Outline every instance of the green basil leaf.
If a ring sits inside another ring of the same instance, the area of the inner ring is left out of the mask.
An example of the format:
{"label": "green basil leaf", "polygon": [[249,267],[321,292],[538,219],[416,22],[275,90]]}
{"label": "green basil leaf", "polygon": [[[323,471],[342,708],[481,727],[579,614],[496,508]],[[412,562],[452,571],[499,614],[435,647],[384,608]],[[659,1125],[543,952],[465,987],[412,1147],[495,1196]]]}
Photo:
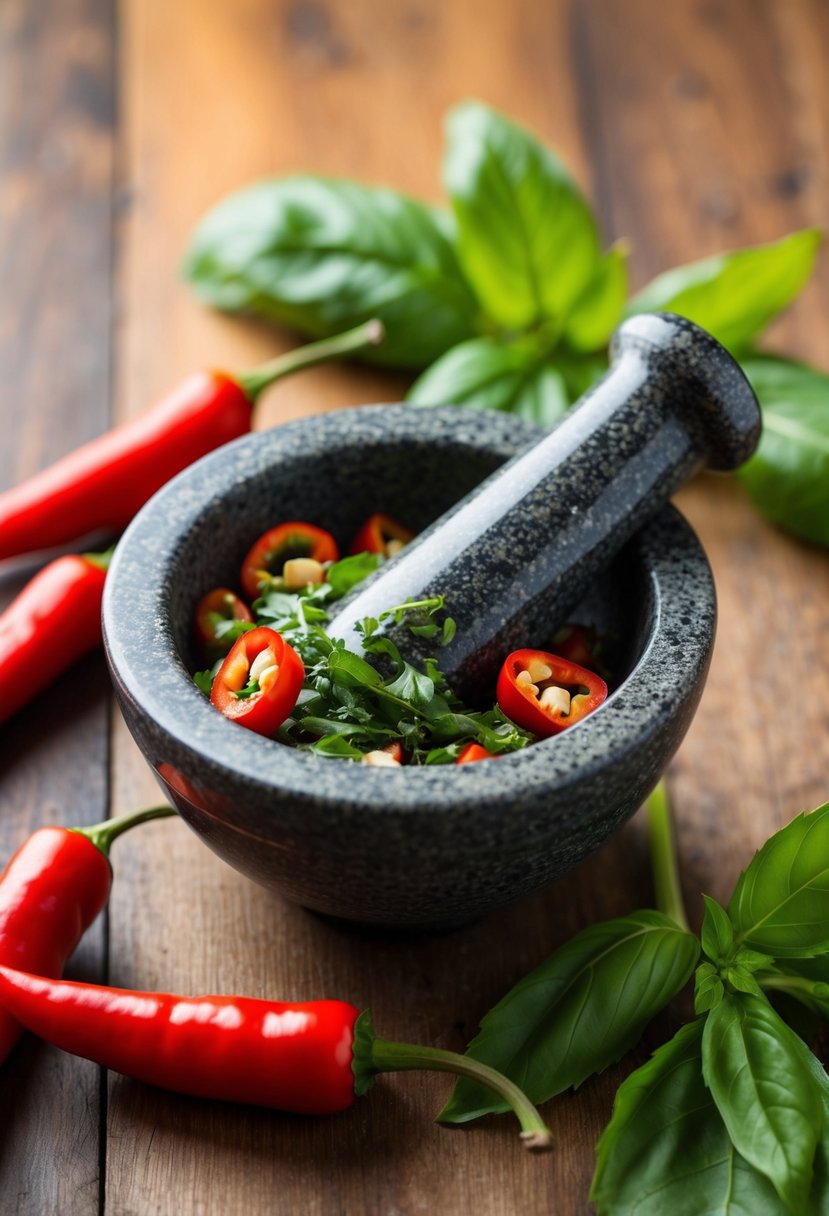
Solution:
{"label": "green basil leaf", "polygon": [[695,978],[694,1007],[697,1014],[701,1014],[709,1010],[723,999],[724,991],[724,985],[717,969],[712,963],[703,963],[696,969]]}
{"label": "green basil leaf", "polygon": [[370,687],[380,684],[381,678],[378,672],[366,661],[352,652],[342,649],[335,649],[329,656],[328,665],[332,678],[335,682],[347,688]]}
{"label": "green basil leaf", "polygon": [[193,681],[202,693],[209,697],[211,693],[215,676],[213,668],[206,670],[198,671],[193,674]]}
{"label": "green basil leaf", "polygon": [[726,912],[716,901],[704,895],[705,913],[701,933],[702,949],[706,956],[716,962],[724,961],[732,955],[734,943],[734,930]]}
{"label": "green basil leaf", "polygon": [[508,344],[491,338],[481,338],[462,343],[448,352],[417,379],[410,389],[406,399],[419,407],[456,404],[478,409],[493,409],[514,414],[544,428],[550,428],[563,416],[571,402],[564,379],[555,366],[541,363],[537,345],[528,341]]}
{"label": "green basil leaf", "polygon": [[801,815],[771,837],[756,854],[737,882],[728,910],[738,943],[780,959],[788,957],[805,957],[829,951],[829,807],[829,802],[811,813]]}
{"label": "green basil leaf", "polygon": [[823,1094],[806,1056],[809,1050],[772,1008],[765,997],[728,993],[707,1015],[702,1042],[703,1075],[736,1149],[754,1168],[769,1178],[789,1211],[806,1214],[813,1175],[813,1163],[823,1124]]}
{"label": "green basil leaf", "polygon": [[[644,1027],[676,994],[691,976],[699,951],[697,939],[659,911],[645,910],[584,929],[520,982],[483,1018],[480,1030],[466,1054],[504,1072],[536,1102],[544,1101],[607,1067],[622,1056],[639,1038]],[[446,1122],[463,1122],[507,1107],[475,1082],[461,1078],[456,1082],[450,1100],[438,1118]]]}
{"label": "green basil leaf", "polygon": [[808,540],[829,546],[829,375],[784,359],[759,358],[745,361],[742,366],[762,405],[763,428],[757,453],[740,469],[739,475],[754,504],[771,521]]}
{"label": "green basil leaf", "polygon": [[628,290],[627,247],[621,243],[612,247],[602,258],[593,279],[579,298],[565,320],[562,337],[571,349],[580,352],[593,352],[604,348],[623,314]]}
{"label": "green basil leaf", "polygon": [[767,1216],[787,1216],[787,1211],[770,1182],[737,1153],[703,1079],[701,1061],[702,1019],[682,1027],[672,1040],[657,1050],[648,1062],[629,1076],[617,1090],[612,1117],[598,1143],[596,1168],[589,1196],[600,1216]]}
{"label": "green basil leaf", "polygon": [[376,570],[381,563],[381,556],[375,553],[365,552],[343,558],[329,567],[326,576],[327,583],[331,590],[331,597],[337,599],[343,596]]}
{"label": "green basil leaf", "polygon": [[524,129],[480,102],[465,102],[450,112],[447,121],[447,145],[443,168],[444,183],[454,209],[457,225],[457,247],[461,264],[488,316],[508,330],[522,330],[549,318],[561,323],[595,278],[600,262],[599,242],[591,210],[560,160]]}
{"label": "green basil leaf", "polygon": [[364,753],[349,743],[347,738],[341,734],[332,734],[321,739],[313,745],[309,750],[316,754],[329,758],[346,759],[361,761]]}
{"label": "green basil leaf", "polygon": [[421,367],[475,332],[477,305],[459,269],[453,247],[451,221],[440,211],[388,189],[306,175],[259,182],[224,199],[203,218],[192,238],[183,270],[199,297],[225,311],[252,314],[315,337],[335,334],[376,316],[382,320],[386,333],[384,342],[359,357],[392,366]]}
{"label": "green basil leaf", "polygon": [[420,708],[428,705],[433,700],[435,693],[434,682],[430,677],[420,672],[410,664],[404,663],[402,669],[393,681],[385,685],[386,691],[414,706]]}
{"label": "green basil leaf", "polygon": [[729,252],[669,270],[652,281],[629,302],[625,315],[656,311],[670,311],[687,317],[711,332],[722,344],[737,352],[746,350],[770,321],[795,298],[811,274],[821,239],[819,229],[804,229],[772,243]]}

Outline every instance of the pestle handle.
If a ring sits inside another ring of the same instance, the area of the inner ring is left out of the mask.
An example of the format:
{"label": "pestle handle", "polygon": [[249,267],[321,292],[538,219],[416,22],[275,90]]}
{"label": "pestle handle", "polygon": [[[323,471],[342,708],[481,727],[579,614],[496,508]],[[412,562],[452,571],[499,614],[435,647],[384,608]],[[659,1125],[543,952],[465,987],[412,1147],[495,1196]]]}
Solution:
{"label": "pestle handle", "polygon": [[[359,649],[356,623],[404,601],[441,593],[458,629],[453,639],[440,653],[440,664],[451,686],[462,696],[474,696],[491,681],[505,654],[520,645],[538,645],[572,610],[592,580],[630,537],[687,480],[701,468],[724,471],[736,468],[753,453],[760,435],[760,412],[754,393],[735,360],[707,331],[673,314],[643,314],[626,321],[613,335],[610,370],[550,434],[493,474],[342,604],[329,627],[332,635]],[[435,653],[431,642],[413,636],[405,627],[392,625],[385,629],[410,661]]]}

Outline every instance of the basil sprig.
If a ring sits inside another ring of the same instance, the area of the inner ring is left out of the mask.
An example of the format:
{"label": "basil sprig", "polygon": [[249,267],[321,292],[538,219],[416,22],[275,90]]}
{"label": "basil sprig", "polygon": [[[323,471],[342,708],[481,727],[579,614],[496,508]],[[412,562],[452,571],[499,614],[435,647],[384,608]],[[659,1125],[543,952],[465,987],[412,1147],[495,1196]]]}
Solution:
{"label": "basil sprig", "polygon": [[[502,1070],[539,1102],[579,1084],[617,1059],[694,973],[696,1017],[619,1088],[611,1120],[600,1139],[591,1196],[601,1216],[758,1212],[807,1214],[826,1210],[829,1203],[829,1081],[821,1065],[768,998],[784,995],[825,1020],[829,1017],[829,804],[797,818],[768,840],[741,875],[727,910],[706,896],[700,939],[687,930],[678,890],[666,800],[661,789],[649,800],[656,886],[663,909],[635,913],[585,929],[515,986],[484,1018],[467,1054]],[[501,1108],[467,1080],[460,1079],[439,1118],[458,1124]]]}
{"label": "basil sprig", "polygon": [[420,406],[454,403],[509,412],[549,428],[606,371],[609,335],[625,316],[656,310],[684,314],[716,335],[744,365],[765,411],[765,430],[760,450],[740,474],[755,504],[770,520],[812,541],[829,545],[829,375],[757,352],[766,326],[797,296],[812,271],[822,235],[814,228],[795,232],[771,243],[727,252],[665,271],[628,300],[627,247],[624,240],[602,252],[594,213],[560,158],[526,129],[481,102],[466,101],[447,113],[443,179],[451,211],[430,206],[390,189],[309,175],[263,181],[229,196],[210,211],[195,230],[185,261],[185,273],[200,298],[226,311],[249,313],[317,338],[379,316],[387,339],[358,357],[424,372],[409,390],[409,400]]}

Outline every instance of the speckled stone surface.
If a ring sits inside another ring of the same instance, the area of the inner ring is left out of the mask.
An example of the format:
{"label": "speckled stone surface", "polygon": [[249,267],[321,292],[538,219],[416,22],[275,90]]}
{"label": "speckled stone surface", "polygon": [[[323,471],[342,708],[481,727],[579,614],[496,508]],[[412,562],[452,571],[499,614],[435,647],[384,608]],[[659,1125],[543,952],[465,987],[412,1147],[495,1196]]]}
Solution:
{"label": "speckled stone surface", "polygon": [[[369,581],[339,609],[331,630],[352,648],[359,643],[354,626],[366,616],[377,617],[385,607],[426,596],[444,593],[447,613],[458,622],[457,633],[440,657],[451,685],[465,698],[476,697],[496,676],[503,654],[521,645],[540,643],[551,620],[561,620],[575,605],[596,572],[683,482],[700,468],[733,469],[749,457],[759,439],[760,415],[754,394],[735,361],[711,336],[684,318],[665,314],[637,316],[624,324],[614,336],[611,370],[551,434],[490,478],[435,527]],[[416,662],[429,653],[429,641],[414,638],[404,625],[384,627],[405,656]]]}
{"label": "speckled stone surface", "polygon": [[281,519],[302,518],[326,526],[345,546],[367,514],[384,509],[419,532],[507,460],[540,438],[540,433],[500,414],[378,405],[321,416],[241,439],[199,462],[170,483],[142,510],[119,544],[105,588],[104,621],[107,655],[125,718],[140,748],[184,818],[214,851],[239,870],[311,908],[350,920],[392,926],[433,926],[460,923],[547,885],[593,851],[636,810],[682,739],[698,703],[714,637],[715,599],[710,570],[694,534],[674,509],[664,506],[592,584],[582,616],[613,635],[612,661],[618,685],[598,712],[557,737],[496,761],[457,767],[379,770],[293,751],[236,726],[214,710],[191,681],[190,621],[198,599],[216,584],[236,585],[240,563],[253,539]]}

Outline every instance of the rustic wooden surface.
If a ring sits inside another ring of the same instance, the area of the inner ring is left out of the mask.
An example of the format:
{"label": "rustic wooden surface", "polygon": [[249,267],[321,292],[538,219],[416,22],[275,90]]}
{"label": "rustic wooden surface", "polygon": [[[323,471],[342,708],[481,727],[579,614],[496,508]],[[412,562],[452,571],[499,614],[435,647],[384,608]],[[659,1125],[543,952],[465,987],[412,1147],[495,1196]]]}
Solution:
{"label": "rustic wooden surface", "polygon": [[[258,176],[302,169],[363,177],[438,200],[442,113],[463,97],[479,96],[525,122],[561,151],[597,204],[606,238],[629,237],[635,286],[671,264],[827,220],[829,161],[829,7],[821,0],[557,0],[447,0],[354,0],[346,6],[314,0],[123,0],[6,0],[0,9],[0,486],[12,483],[116,419],[129,417],[190,369],[207,364],[244,368],[290,344],[289,337],[211,315],[196,304],[176,275],[188,231],[217,196]],[[414,1075],[385,1080],[349,1114],[332,1119],[302,1119],[160,1094],[24,1039],[0,1075],[0,1208],[4,1213],[130,1216],[248,1213],[586,1213],[594,1146],[621,1078],[667,1031],[666,1016],[631,1060],[545,1108],[558,1137],[555,1154],[535,1160],[522,1153],[509,1120],[487,1121],[466,1131],[439,1130],[431,1121],[448,1089],[445,1080]],[[227,869],[179,822],[154,823],[116,845],[113,905],[71,964],[71,974],[136,986],[286,996],[342,995],[373,1008],[381,1034],[462,1049],[483,1012],[510,984],[580,926],[642,905],[649,883],[642,824],[637,820],[557,889],[451,936],[428,941],[368,938],[313,918]],[[756,845],[794,814],[829,799],[829,557],[763,523],[733,480],[708,477],[678,496],[712,558],[720,601],[719,637],[709,682],[696,720],[671,769],[685,890],[696,921],[701,890],[723,898]],[[4,728],[0,737],[0,857],[42,822],[88,822],[156,800],[157,791],[110,702],[104,662],[93,656]],[[355,403],[399,398],[404,382],[366,370],[325,368],[285,382],[263,401],[260,426]],[[776,345],[828,368],[829,257],[824,253],[813,283],[771,336]],[[0,604],[22,584],[21,564],[0,572]]]}

